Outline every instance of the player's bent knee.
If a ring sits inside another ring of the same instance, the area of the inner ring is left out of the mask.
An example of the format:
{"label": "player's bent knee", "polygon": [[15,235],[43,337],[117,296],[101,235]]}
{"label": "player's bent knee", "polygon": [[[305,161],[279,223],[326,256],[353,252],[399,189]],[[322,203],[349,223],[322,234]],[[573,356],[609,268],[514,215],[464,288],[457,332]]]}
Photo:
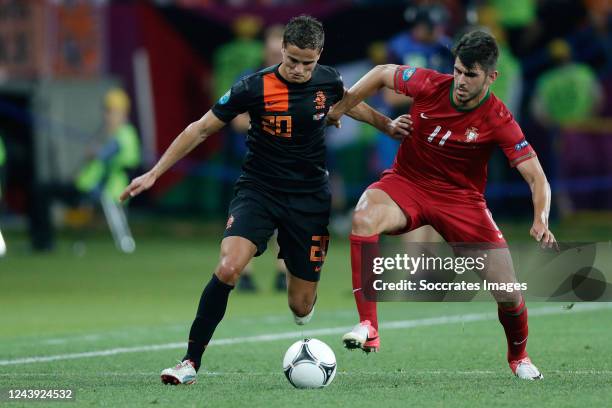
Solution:
{"label": "player's bent knee", "polygon": [[237,282],[244,267],[242,264],[237,262],[233,259],[229,257],[223,257],[220,262],[218,267],[215,273],[216,273],[218,279],[223,282],[230,285],[235,285]]}

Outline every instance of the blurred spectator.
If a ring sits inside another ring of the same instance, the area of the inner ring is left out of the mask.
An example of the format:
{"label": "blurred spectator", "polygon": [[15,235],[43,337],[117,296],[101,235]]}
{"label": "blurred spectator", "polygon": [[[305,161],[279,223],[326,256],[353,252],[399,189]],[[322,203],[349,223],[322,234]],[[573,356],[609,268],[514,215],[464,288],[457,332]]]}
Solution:
{"label": "blurred spectator", "polygon": [[444,34],[444,29],[448,16],[446,9],[439,5],[425,5],[427,6],[407,7],[404,16],[407,23],[407,30],[391,38],[388,43],[388,62],[396,64],[429,68],[445,73],[452,73],[452,55],[450,49],[452,44],[450,39]]}
{"label": "blurred spectator", "polygon": [[[502,23],[503,20],[498,15],[498,10],[492,7],[485,6],[478,9],[478,14],[479,24],[487,28],[496,39],[499,47],[499,57],[497,63],[497,68],[499,75],[491,87],[492,92],[499,98],[500,98],[513,114],[516,120],[519,121],[520,106],[523,87],[522,73],[520,62],[514,55],[511,49],[508,45],[507,34]],[[504,165],[506,168],[505,160],[504,158]]]}
{"label": "blurred spectator", "polygon": [[[511,3],[507,0],[490,0],[490,5],[496,18],[496,22],[507,33],[509,44],[511,49],[526,52],[535,39],[539,35],[540,27],[536,24],[537,10],[537,0],[513,0]],[[486,23],[482,23],[488,26],[493,21],[489,21]]]}
{"label": "blurred spectator", "polygon": [[104,99],[104,121],[99,144],[94,144],[87,156],[87,162],[75,177],[74,183],[68,184],[55,183],[37,187],[32,226],[32,242],[34,250],[52,250],[54,238],[51,216],[51,207],[55,199],[80,208],[67,212],[66,222],[75,226],[87,223],[91,219],[93,205],[99,202],[102,206],[117,246],[124,252],[132,252],[134,244],[122,208],[118,204],[118,197],[129,182],[129,171],[140,165],[140,144],[136,130],[128,121],[130,102],[128,95],[121,89],[116,88],[108,91]]}
{"label": "blurred spectator", "polygon": [[498,22],[503,28],[512,30],[519,29],[523,29],[533,23],[536,17],[536,0],[512,0],[511,3],[506,0],[491,0],[490,4],[495,10],[498,17]]}
{"label": "blurred spectator", "polygon": [[520,57],[536,55],[554,38],[561,38],[574,31],[584,23],[587,12],[583,1],[569,0],[515,0],[510,3],[506,0],[494,0],[490,3],[495,9],[501,26],[507,31],[510,45],[514,53]]}
{"label": "blurred spectator", "polygon": [[588,65],[571,61],[571,51],[567,43],[561,40],[552,41],[551,48],[556,48],[557,66],[546,72],[538,78],[532,104],[534,115],[549,131],[550,142],[555,149],[552,156],[556,158],[554,166],[555,176],[565,181],[557,186],[557,201],[561,215],[567,215],[577,208],[581,207],[591,208],[606,200],[597,200],[601,192],[575,189],[571,179],[588,177],[596,178],[610,172],[604,141],[600,134],[594,134],[587,129],[581,129],[581,125],[592,121],[596,115],[602,100],[602,88],[594,70]]}
{"label": "blurred spectator", "polygon": [[[602,93],[589,85],[590,77],[599,83],[594,75],[601,74],[607,65],[606,60],[610,53],[606,48],[606,35],[597,29],[585,6],[585,2],[565,0],[542,0],[537,3],[537,34],[524,43],[525,47],[516,50],[521,58],[525,83],[522,110],[522,125],[532,144],[536,145],[539,156],[557,194],[555,203],[560,205],[550,215],[555,218],[557,209],[563,214],[571,211],[574,194],[565,187],[570,187],[559,178],[563,175],[579,174],[575,172],[567,172],[569,162],[564,156],[561,160],[559,149],[566,137],[564,125],[558,121],[573,121],[593,109],[591,96]],[[586,148],[586,138],[580,142],[580,148]],[[562,86],[564,72],[567,76],[568,83]],[[559,110],[568,115],[565,119],[559,117]],[[601,140],[595,144],[602,148]],[[594,88],[601,88],[598,83]],[[572,101],[577,96],[580,100]],[[573,120],[569,115],[576,115]]]}
{"label": "blurred spectator", "polygon": [[544,123],[557,127],[561,127],[571,124],[585,121],[593,116],[594,110],[601,98],[601,89],[596,74],[590,66],[580,63],[569,62],[552,69],[540,76],[537,82],[534,98],[535,115]]}
{"label": "blurred spectator", "polygon": [[604,70],[604,75],[610,76],[612,73],[612,30],[610,30],[612,22],[612,2],[608,0],[585,0],[591,23],[601,41],[603,49],[606,55]]}
{"label": "blurred spectator", "polygon": [[585,186],[594,185],[586,180],[590,179],[594,180],[610,174],[609,157],[610,152],[606,152],[604,141],[600,132],[593,132],[586,128],[581,130],[581,124],[592,121],[595,116],[602,99],[602,92],[600,84],[592,68],[584,64],[568,62],[545,73],[538,79],[534,99],[534,115],[550,130],[555,148],[554,157],[558,157],[556,167],[558,178],[565,180],[557,186],[557,195],[559,208],[561,215],[567,215],[579,208],[595,208],[606,205],[605,200],[601,200],[601,192],[591,189],[576,189],[571,180],[581,178]]}
{"label": "blurred spectator", "polygon": [[129,97],[122,89],[112,89],[106,94],[104,102],[105,114],[104,133],[106,137],[101,145],[93,147],[88,155],[90,160],[77,176],[75,185],[78,191],[83,194],[98,198],[101,194],[105,194],[117,201],[120,194],[129,183],[128,170],[136,168],[140,163],[140,146],[136,130],[128,121],[130,106]]}
{"label": "blurred spectator", "polygon": [[214,71],[214,84],[215,98],[221,97],[233,84],[240,75],[249,70],[254,70],[262,64],[263,48],[263,44],[255,38],[261,30],[262,23],[259,17],[247,15],[240,15],[234,21],[232,27],[236,38],[232,41],[221,46],[216,50],[213,57]]}

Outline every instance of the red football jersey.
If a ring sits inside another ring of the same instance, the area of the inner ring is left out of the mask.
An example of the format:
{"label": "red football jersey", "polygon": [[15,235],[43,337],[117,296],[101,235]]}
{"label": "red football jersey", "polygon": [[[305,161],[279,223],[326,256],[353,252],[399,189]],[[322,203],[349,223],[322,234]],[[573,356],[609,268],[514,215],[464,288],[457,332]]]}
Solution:
{"label": "red football jersey", "polygon": [[469,110],[461,110],[456,107],[452,98],[453,76],[426,69],[403,66],[399,66],[395,73],[394,83],[395,91],[412,97],[414,101],[410,111],[414,125],[413,135],[402,142],[394,162],[393,171],[426,189],[452,196],[463,201],[484,203],[483,195],[487,176],[487,164],[495,145],[500,146],[513,167],[535,156],[535,152],[525,139],[524,135],[508,109],[494,94],[488,94],[478,106]]}

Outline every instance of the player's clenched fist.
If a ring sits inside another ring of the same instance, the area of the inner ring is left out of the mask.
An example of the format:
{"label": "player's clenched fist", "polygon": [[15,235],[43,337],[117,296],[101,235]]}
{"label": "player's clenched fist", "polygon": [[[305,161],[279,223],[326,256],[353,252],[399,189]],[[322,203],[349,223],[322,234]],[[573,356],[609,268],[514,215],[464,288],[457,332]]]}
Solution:
{"label": "player's clenched fist", "polygon": [[397,140],[401,140],[405,137],[410,137],[413,129],[413,122],[410,114],[404,114],[391,121],[389,124],[387,134],[392,138]]}
{"label": "player's clenched fist", "polygon": [[148,189],[152,187],[156,180],[155,174],[150,171],[132,180],[132,181],[125,189],[120,196],[120,201],[122,202],[131,197],[133,197]]}
{"label": "player's clenched fist", "polygon": [[548,248],[557,247],[557,243],[555,238],[552,232],[548,228],[546,224],[540,221],[534,221],[533,225],[530,231],[530,234],[536,241],[540,242],[542,248]]}

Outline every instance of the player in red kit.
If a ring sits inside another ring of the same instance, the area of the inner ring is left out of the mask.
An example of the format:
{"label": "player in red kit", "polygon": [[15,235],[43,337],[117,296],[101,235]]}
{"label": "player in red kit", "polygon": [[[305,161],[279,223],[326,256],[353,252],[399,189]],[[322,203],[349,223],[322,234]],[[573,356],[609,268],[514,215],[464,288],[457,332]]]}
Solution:
{"label": "player in red kit", "polygon": [[[494,222],[483,195],[487,173],[487,163],[495,146],[501,147],[512,167],[516,167],[531,188],[534,208],[534,219],[530,234],[545,247],[556,245],[555,239],[548,227],[550,203],[550,188],[538,159],[509,110],[488,88],[497,79],[496,63],[499,52],[495,39],[484,31],[474,31],[463,36],[454,48],[454,75],[441,74],[435,71],[407,66],[383,65],[374,68],[349,90],[328,116],[329,122],[337,121],[342,114],[384,86],[414,98],[410,113],[414,122],[412,137],[403,139],[392,168],[384,172],[380,180],[371,185],[361,196],[353,216],[351,240],[351,256],[353,287],[361,323],[342,338],[347,348],[361,348],[367,352],[378,351],[380,346],[375,302],[367,301],[363,293],[361,280],[362,246],[377,242],[380,233],[403,233],[427,224],[433,227],[450,243],[485,243],[490,249],[488,268],[502,281],[517,281],[506,241]],[[501,300],[497,296],[499,320],[505,331],[508,347],[507,357],[512,372],[521,379],[539,379],[543,376],[529,358],[526,349],[528,329],[525,303],[519,291]]]}

